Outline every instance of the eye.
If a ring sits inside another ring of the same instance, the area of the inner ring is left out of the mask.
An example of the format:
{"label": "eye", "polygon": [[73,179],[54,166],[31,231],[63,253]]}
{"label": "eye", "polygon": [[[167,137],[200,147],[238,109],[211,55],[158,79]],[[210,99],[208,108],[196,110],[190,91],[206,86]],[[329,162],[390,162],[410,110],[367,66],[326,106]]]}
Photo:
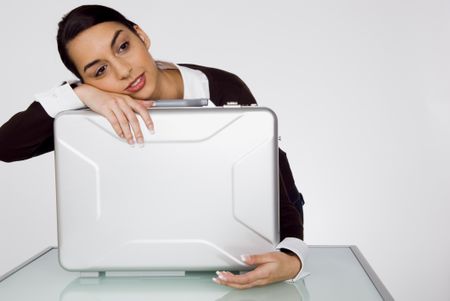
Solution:
{"label": "eye", "polygon": [[128,49],[129,45],[129,44],[128,40],[127,42],[122,43],[119,48],[119,52],[121,52],[127,49]]}
{"label": "eye", "polygon": [[105,72],[106,68],[106,65],[101,66],[99,69],[98,68],[95,74],[95,77],[97,77],[101,75]]}

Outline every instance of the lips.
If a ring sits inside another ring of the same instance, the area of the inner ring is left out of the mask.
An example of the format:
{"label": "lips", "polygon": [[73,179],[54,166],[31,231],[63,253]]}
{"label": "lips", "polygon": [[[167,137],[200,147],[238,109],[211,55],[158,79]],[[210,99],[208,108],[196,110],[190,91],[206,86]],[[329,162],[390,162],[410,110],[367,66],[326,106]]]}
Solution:
{"label": "lips", "polygon": [[144,87],[145,83],[145,75],[143,72],[141,75],[132,82],[130,84],[125,90],[129,92],[134,93],[140,90]]}

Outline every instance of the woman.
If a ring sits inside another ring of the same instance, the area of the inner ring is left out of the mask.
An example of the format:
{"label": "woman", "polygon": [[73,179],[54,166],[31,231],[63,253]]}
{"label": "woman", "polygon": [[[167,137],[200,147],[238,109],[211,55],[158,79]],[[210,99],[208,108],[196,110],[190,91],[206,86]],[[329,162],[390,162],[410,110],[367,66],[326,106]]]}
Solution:
{"label": "woman", "polygon": [[[190,64],[177,64],[155,61],[149,52],[151,41],[142,29],[113,9],[97,5],[84,5],[73,10],[60,21],[57,36],[58,49],[64,65],[78,77],[80,81],[70,84],[66,83],[45,93],[36,94],[36,100],[24,111],[16,114],[0,128],[0,160],[7,162],[27,159],[53,150],[53,119],[57,113],[66,110],[87,107],[108,119],[117,134],[131,145],[143,143],[143,136],[136,114],[141,116],[150,132],[156,131],[149,112],[154,99],[208,98],[217,106],[221,106],[228,101],[232,100],[244,105],[256,104],[255,99],[243,81],[233,74],[221,70]],[[216,283],[237,288],[247,288],[285,280],[297,280],[302,268],[307,248],[303,241],[303,200],[295,185],[285,153],[280,150],[280,200],[281,242],[277,247],[278,251],[263,254],[242,256],[245,263],[257,266],[254,270],[242,275],[237,275],[227,272],[217,272],[218,277],[213,279]]]}

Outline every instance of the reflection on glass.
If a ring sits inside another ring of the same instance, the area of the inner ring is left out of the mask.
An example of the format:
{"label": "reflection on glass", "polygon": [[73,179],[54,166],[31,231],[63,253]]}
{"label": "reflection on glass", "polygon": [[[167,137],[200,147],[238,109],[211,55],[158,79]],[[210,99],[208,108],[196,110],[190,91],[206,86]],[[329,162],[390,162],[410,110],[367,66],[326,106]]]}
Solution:
{"label": "reflection on glass", "polygon": [[239,300],[246,301],[271,301],[275,300],[296,301],[309,301],[308,293],[302,280],[294,284],[283,282],[261,287],[244,290],[239,290],[215,284],[211,279],[215,275],[210,273],[189,273],[183,277],[118,277],[78,278],[71,282],[62,292],[60,296],[60,301],[138,301],[151,300],[166,301],[181,300],[188,301],[192,300],[199,301],[235,301]]}

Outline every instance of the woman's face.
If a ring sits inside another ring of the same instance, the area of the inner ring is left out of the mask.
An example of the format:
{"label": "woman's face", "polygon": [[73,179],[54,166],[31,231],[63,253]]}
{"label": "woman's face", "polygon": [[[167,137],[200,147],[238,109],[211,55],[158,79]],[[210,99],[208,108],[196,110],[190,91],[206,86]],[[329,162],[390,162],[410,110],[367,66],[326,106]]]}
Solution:
{"label": "woman's face", "polygon": [[114,22],[103,22],[83,31],[67,44],[68,53],[75,65],[84,82],[105,91],[129,95],[134,98],[139,99],[152,99],[158,85],[159,75],[158,70],[153,59],[148,51],[150,45],[150,41],[147,35],[136,25],[137,35],[120,23]]}

